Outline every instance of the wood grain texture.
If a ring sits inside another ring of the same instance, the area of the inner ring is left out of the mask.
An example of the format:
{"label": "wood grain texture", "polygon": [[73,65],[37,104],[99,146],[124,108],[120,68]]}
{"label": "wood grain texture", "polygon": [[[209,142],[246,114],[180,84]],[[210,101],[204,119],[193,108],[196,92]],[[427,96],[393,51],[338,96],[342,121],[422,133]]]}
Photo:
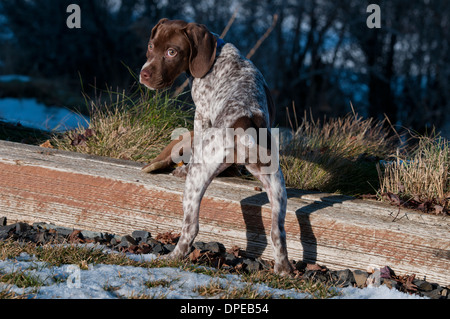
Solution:
{"label": "wood grain texture", "polygon": [[[183,214],[182,209],[183,179],[166,175],[149,175],[141,172],[142,165],[137,163],[53,150],[0,141],[0,215],[16,221],[53,223],[61,226],[120,234],[128,234],[137,229],[146,229],[155,235],[167,231],[180,232]],[[358,200],[340,195],[317,193],[289,189],[286,223],[288,251],[290,259],[319,263],[333,269],[365,269],[369,266],[389,266],[398,274],[412,274],[443,285],[450,285],[450,222],[448,218],[423,214],[370,201]],[[265,192],[255,190],[259,183],[228,178],[218,178],[209,187],[201,204],[199,241],[219,241],[227,247],[239,246],[250,255],[273,259],[270,241],[270,207]]]}

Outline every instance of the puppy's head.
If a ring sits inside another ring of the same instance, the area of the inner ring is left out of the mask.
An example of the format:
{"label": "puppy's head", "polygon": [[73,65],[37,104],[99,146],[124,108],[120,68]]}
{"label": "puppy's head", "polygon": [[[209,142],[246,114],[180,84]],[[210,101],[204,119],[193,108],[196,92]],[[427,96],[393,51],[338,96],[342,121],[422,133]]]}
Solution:
{"label": "puppy's head", "polygon": [[196,78],[201,78],[205,76],[211,68],[214,62],[216,53],[217,40],[208,30],[205,26],[194,23],[189,23],[178,20],[171,21],[167,19],[163,19],[153,28],[147,51],[147,61],[142,68],[140,75],[140,82],[151,89],[161,89],[170,86],[181,73],[189,71],[192,76]]}

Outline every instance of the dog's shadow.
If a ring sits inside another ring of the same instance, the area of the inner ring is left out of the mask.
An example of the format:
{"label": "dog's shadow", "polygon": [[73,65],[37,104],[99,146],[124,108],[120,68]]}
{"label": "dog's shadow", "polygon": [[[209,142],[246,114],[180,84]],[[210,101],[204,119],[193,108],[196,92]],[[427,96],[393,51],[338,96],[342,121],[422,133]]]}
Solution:
{"label": "dog's shadow", "polygon": [[[266,235],[262,212],[262,206],[270,202],[265,192],[260,193],[246,198],[241,201],[241,208],[246,227],[247,243],[246,253],[250,256],[255,257],[260,257],[268,245],[269,241]],[[329,207],[336,203],[341,203],[350,198],[340,195],[330,195],[323,197],[321,201],[316,201],[301,208],[296,210],[295,214],[300,230],[299,239],[303,249],[302,261],[313,264],[317,263],[317,241],[310,220],[310,215],[325,207]],[[299,190],[287,189],[288,198],[299,197]],[[315,194],[318,192],[303,192],[302,190],[301,195],[311,194]],[[266,224],[271,225],[270,221]],[[268,232],[270,234],[270,228]]]}

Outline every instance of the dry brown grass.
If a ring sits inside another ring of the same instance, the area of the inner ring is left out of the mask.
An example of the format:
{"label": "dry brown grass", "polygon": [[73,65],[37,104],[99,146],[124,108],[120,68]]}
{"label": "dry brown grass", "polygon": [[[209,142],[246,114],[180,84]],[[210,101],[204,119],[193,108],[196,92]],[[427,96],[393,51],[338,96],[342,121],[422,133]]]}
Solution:
{"label": "dry brown grass", "polygon": [[305,114],[302,123],[298,125],[291,142],[282,150],[281,163],[286,180],[288,186],[309,190],[317,190],[327,192],[338,192],[352,195],[369,193],[377,190],[378,182],[376,163],[379,159],[383,159],[395,150],[396,144],[396,138],[392,137],[383,122],[372,119],[365,119],[352,112],[345,117],[326,119],[322,122],[311,119]]}
{"label": "dry brown grass", "polygon": [[380,193],[391,193],[399,195],[403,200],[407,201],[412,199],[420,203],[431,202],[440,205],[444,208],[448,209],[450,204],[450,145],[449,141],[441,137],[431,136],[416,136],[417,144],[411,151],[406,154],[397,153],[392,161],[384,163],[386,164],[378,167],[380,178]]}
{"label": "dry brown grass", "polygon": [[63,134],[55,135],[52,140],[52,144],[59,149],[94,155],[145,162],[151,161],[170,141],[171,134],[174,129],[181,127],[190,127],[191,111],[181,109],[182,103],[176,99],[170,98],[169,94],[152,92],[140,87],[130,97],[123,93],[110,93],[110,98],[108,102],[90,101],[91,109],[90,120],[87,127],[83,126]]}

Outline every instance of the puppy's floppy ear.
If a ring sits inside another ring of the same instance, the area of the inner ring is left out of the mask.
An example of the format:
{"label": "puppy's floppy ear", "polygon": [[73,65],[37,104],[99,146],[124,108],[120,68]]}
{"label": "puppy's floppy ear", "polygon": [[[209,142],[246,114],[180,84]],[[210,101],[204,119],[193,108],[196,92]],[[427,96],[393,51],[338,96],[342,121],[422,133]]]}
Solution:
{"label": "puppy's floppy ear", "polygon": [[160,20],[156,26],[152,29],[151,38],[152,39],[153,39],[159,26],[162,24],[165,24],[163,23],[169,20],[166,18],[164,18]]}
{"label": "puppy's floppy ear", "polygon": [[203,25],[193,23],[189,23],[184,30],[186,36],[189,41],[191,49],[189,63],[189,70],[192,76],[196,78],[201,78],[205,76],[211,68],[214,62],[216,53],[217,40],[207,28]]}

